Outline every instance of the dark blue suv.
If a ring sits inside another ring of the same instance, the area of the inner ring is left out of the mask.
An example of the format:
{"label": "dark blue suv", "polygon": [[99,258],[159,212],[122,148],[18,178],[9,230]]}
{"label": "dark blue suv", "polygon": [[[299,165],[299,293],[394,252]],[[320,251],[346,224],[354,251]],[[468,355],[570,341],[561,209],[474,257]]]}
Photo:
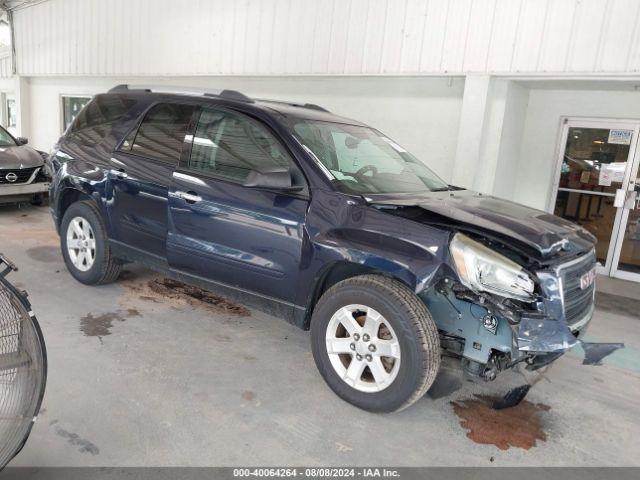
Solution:
{"label": "dark blue suv", "polygon": [[468,375],[491,380],[501,371],[517,366],[535,369],[548,364],[574,345],[592,316],[595,272],[594,238],[582,228],[541,211],[448,185],[397,143],[371,127],[335,115],[316,105],[252,99],[238,92],[166,92],[122,85],[92,99],[57,143],[50,158],[52,170],[51,207],[69,272],[83,284],[115,282],[124,263],[137,261],[181,281],[216,290],[310,330],[313,353],[318,368],[329,386],[343,399],[370,411],[396,411],[417,401],[434,382],[442,354],[458,357]]}

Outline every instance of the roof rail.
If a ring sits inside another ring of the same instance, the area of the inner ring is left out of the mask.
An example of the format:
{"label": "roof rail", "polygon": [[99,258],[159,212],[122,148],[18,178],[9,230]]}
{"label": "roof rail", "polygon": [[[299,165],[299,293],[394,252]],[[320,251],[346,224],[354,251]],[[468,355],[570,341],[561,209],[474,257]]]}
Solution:
{"label": "roof rail", "polygon": [[273,103],[285,105],[302,108],[311,109],[324,112],[328,112],[330,111],[316,104],[308,103],[304,103],[304,104],[296,102],[292,102],[276,100],[264,99],[255,99],[258,101],[269,103]]}
{"label": "roof rail", "polygon": [[208,90],[189,87],[157,86],[151,86],[120,84],[107,91],[110,93],[114,93],[130,91],[131,92],[140,91],[150,93],[161,93],[185,95],[202,96],[216,97],[231,100],[253,103],[254,100],[238,91],[225,89],[223,90]]}
{"label": "roof rail", "polygon": [[330,111],[325,108],[316,104],[306,103],[302,106],[305,108],[321,111],[325,112],[329,112]]}

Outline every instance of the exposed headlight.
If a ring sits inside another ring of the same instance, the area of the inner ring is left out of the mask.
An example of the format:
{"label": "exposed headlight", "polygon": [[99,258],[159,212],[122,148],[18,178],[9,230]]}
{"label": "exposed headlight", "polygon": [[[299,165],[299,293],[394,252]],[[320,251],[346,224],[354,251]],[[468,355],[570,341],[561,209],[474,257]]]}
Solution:
{"label": "exposed headlight", "polygon": [[462,234],[457,233],[453,238],[450,244],[450,251],[454,260],[461,282],[471,290],[488,292],[504,297],[512,298],[526,301],[531,300],[534,289],[534,283],[520,265]]}

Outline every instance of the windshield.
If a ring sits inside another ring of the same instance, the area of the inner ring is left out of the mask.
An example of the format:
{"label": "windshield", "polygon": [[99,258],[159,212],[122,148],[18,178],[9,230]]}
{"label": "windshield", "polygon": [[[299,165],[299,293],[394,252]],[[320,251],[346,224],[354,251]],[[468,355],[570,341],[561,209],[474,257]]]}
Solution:
{"label": "windshield", "polygon": [[368,127],[302,119],[293,119],[292,126],[295,134],[302,144],[312,151],[319,160],[331,173],[337,186],[350,193],[367,194],[412,193],[447,190],[448,185],[420,161],[393,141],[374,129]]}
{"label": "windshield", "polygon": [[0,147],[8,147],[15,146],[17,145],[14,139],[4,128],[0,127]]}

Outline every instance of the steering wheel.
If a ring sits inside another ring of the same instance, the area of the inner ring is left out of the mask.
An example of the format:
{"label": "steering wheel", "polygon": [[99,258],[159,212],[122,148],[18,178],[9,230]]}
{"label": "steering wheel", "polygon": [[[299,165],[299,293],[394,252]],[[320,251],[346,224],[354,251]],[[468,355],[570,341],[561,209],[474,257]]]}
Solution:
{"label": "steering wheel", "polygon": [[364,176],[366,173],[371,172],[373,177],[374,176],[378,174],[378,168],[373,165],[365,165],[353,174],[354,176],[359,177]]}

